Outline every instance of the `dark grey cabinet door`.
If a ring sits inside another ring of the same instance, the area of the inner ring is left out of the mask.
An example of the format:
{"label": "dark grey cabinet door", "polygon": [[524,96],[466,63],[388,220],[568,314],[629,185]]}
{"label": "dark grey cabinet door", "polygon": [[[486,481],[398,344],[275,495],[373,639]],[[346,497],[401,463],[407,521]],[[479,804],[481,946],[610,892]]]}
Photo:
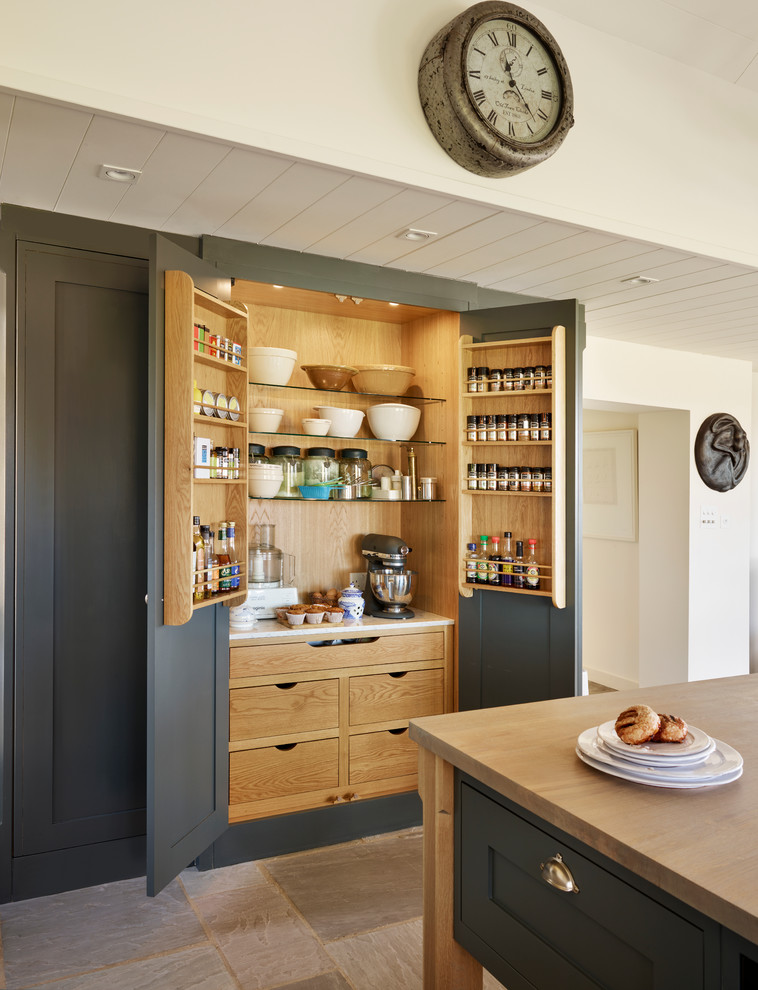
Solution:
{"label": "dark grey cabinet door", "polygon": [[217,295],[219,279],[217,270],[163,238],[155,236],[150,271],[151,327],[151,354],[149,384],[151,418],[148,451],[150,503],[147,539],[148,550],[147,811],[147,893],[154,896],[220,836],[228,826],[228,610],[219,605],[198,610],[186,626],[164,626],[161,601],[163,584],[163,532],[164,284],[165,270],[186,270],[198,286]]}
{"label": "dark grey cabinet door", "polygon": [[21,241],[18,250],[19,279],[17,571],[16,613],[14,856],[18,890],[35,892],[34,871],[60,872],[61,852],[84,848],[140,847],[145,828],[145,627],[147,474],[145,452],[147,432],[148,274],[145,262]]}
{"label": "dark grey cabinet door", "polygon": [[[582,392],[581,371],[585,334],[582,308],[573,299],[469,311],[461,314],[461,332],[483,342],[543,335],[559,324],[566,328],[566,586],[567,606],[561,610],[553,607],[549,599],[475,592],[471,598],[459,597],[459,638],[460,706],[463,710],[522,703],[581,694],[581,410]],[[511,529],[504,511],[502,530]]]}

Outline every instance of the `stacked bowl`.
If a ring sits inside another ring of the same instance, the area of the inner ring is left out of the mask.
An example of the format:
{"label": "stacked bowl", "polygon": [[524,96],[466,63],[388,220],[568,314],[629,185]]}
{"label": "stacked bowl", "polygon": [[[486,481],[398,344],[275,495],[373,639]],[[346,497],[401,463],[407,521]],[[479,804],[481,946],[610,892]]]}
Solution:
{"label": "stacked bowl", "polygon": [[248,464],[248,493],[251,498],[272,498],[276,496],[283,484],[283,469],[281,464]]}

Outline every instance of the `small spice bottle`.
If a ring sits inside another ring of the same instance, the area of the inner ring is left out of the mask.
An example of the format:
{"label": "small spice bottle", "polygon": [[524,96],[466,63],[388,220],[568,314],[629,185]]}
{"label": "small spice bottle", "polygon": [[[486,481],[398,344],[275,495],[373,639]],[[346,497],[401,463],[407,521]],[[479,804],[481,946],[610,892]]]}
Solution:
{"label": "small spice bottle", "polygon": [[506,421],[506,416],[503,414],[499,414],[495,416],[496,422],[496,440],[499,442],[503,442],[507,440]]}
{"label": "small spice bottle", "polygon": [[524,371],[523,367],[517,367],[513,369],[513,391],[524,391]]}
{"label": "small spice bottle", "polygon": [[532,490],[536,493],[541,493],[544,489],[544,476],[542,468],[532,468]]}
{"label": "small spice bottle", "polygon": [[545,366],[536,366],[534,370],[534,389],[541,390],[546,387],[546,370]]}
{"label": "small spice bottle", "polygon": [[505,368],[503,372],[504,391],[514,391],[514,368]]}
{"label": "small spice bottle", "polygon": [[552,365],[547,365],[546,368],[546,388],[552,389],[553,385]]}
{"label": "small spice bottle", "polygon": [[486,416],[486,439],[490,442],[495,442],[497,439],[496,417],[493,413]]}
{"label": "small spice bottle", "polygon": [[487,465],[484,463],[477,463],[477,487],[479,491],[487,491]]}
{"label": "small spice bottle", "polygon": [[477,376],[476,367],[469,367],[467,370],[467,375],[466,388],[467,392],[472,393],[478,391],[477,384]]}
{"label": "small spice bottle", "polygon": [[540,416],[537,412],[530,415],[529,428],[529,440],[536,441],[540,439]]}
{"label": "small spice bottle", "polygon": [[528,466],[522,466],[520,472],[520,484],[522,492],[532,492],[532,469]]}
{"label": "small spice bottle", "polygon": [[490,369],[489,376],[489,391],[496,392],[503,391],[503,376],[502,369]]}
{"label": "small spice bottle", "polygon": [[508,469],[505,467],[498,467],[497,472],[497,491],[508,491]]}
{"label": "small spice bottle", "polygon": [[487,491],[497,491],[497,471],[498,465],[495,463],[487,463],[486,467],[487,469]]}
{"label": "small spice bottle", "polygon": [[475,442],[477,439],[477,419],[476,415],[468,415],[466,421],[466,439],[470,442]]}
{"label": "small spice bottle", "polygon": [[519,413],[517,416],[517,439],[520,441],[528,441],[530,438],[530,417],[529,413]]}
{"label": "small spice bottle", "polygon": [[515,414],[506,416],[506,437],[507,441],[515,441],[517,438],[517,418]]}
{"label": "small spice bottle", "polygon": [[477,440],[483,442],[487,440],[487,415],[479,415],[477,418]]}
{"label": "small spice bottle", "polygon": [[508,468],[508,491],[515,492],[520,490],[520,467],[513,466]]}
{"label": "small spice bottle", "polygon": [[552,472],[551,468],[545,468],[543,471],[544,477],[543,488],[545,492],[552,492]]}
{"label": "small spice bottle", "polygon": [[467,486],[468,490],[477,490],[478,486],[477,473],[477,467],[476,463],[469,463],[467,469]]}
{"label": "small spice bottle", "polygon": [[550,440],[552,431],[552,425],[551,421],[552,415],[551,413],[543,413],[540,418],[539,433],[539,440]]}
{"label": "small spice bottle", "polygon": [[523,369],[524,373],[524,389],[530,391],[534,389],[535,375],[535,371],[534,367],[526,367]]}
{"label": "small spice bottle", "polygon": [[487,392],[489,384],[489,368],[482,366],[477,368],[476,374],[477,380],[477,392]]}

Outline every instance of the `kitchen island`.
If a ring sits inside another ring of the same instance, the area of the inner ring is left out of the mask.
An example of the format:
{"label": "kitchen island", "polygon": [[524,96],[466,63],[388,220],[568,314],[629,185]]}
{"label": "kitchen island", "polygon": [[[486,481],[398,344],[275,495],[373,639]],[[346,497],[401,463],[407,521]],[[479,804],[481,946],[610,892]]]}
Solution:
{"label": "kitchen island", "polygon": [[[424,990],[478,990],[481,986],[481,959],[507,987],[622,987],[657,937],[664,939],[659,956],[694,960],[699,972],[678,985],[743,989],[758,986],[758,845],[756,841],[758,674],[422,718],[411,721],[411,736],[419,745],[419,787],[424,805]],[[727,785],[686,790],[652,787],[612,777],[581,763],[575,752],[577,736],[586,729],[607,721],[635,702],[675,715],[737,749],[745,760],[743,777]],[[547,886],[540,876],[541,862],[507,863],[514,849],[562,850],[567,864],[575,863],[579,895]],[[571,982],[541,982],[508,959],[530,948],[534,950],[525,965],[537,958],[552,972],[571,972]],[[467,917],[466,890],[472,868],[481,860],[483,870],[499,868],[503,875],[483,877],[483,904]],[[618,967],[618,981],[589,973],[582,952],[602,952],[605,937],[612,940],[607,951]],[[657,960],[644,959],[650,973],[639,986],[659,987]],[[590,921],[583,914],[586,904],[598,915]],[[565,930],[574,944],[560,943]],[[470,842],[485,846],[483,857]]]}

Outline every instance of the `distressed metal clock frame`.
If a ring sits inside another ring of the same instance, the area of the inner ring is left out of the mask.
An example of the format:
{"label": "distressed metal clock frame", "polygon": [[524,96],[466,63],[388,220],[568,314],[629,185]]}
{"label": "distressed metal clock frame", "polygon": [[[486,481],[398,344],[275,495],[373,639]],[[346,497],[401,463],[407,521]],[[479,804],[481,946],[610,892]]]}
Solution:
{"label": "distressed metal clock frame", "polygon": [[[518,6],[501,0],[486,0],[469,8],[444,26],[429,43],[420,62],[418,84],[422,108],[430,128],[440,145],[453,160],[472,173],[489,177],[502,177],[529,169],[550,157],[562,143],[573,123],[573,90],[567,63],[555,38],[536,17]],[[465,56],[470,35],[484,21],[497,18],[513,21],[537,35],[554,60],[562,87],[561,111],[555,126],[548,136],[539,142],[527,144],[498,135],[484,120],[473,103],[466,84]]]}

